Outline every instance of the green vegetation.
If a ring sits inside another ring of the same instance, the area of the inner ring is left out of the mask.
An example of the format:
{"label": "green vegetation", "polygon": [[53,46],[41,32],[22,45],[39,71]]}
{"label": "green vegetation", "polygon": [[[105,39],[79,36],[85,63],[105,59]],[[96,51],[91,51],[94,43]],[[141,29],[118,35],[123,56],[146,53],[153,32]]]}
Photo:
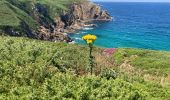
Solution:
{"label": "green vegetation", "polygon": [[[48,10],[51,16],[48,17],[51,17],[55,15],[56,14],[62,12],[60,11],[64,11],[68,10],[69,5],[73,3],[74,2],[78,2],[78,3],[87,1],[85,0],[1,0],[0,3],[1,8],[0,11],[0,26],[19,26],[21,21],[24,21],[28,23],[28,25],[33,26],[30,24],[36,24],[36,20],[32,18],[34,16],[30,16],[31,11],[32,13],[32,7],[33,9],[34,5],[39,4],[37,3],[44,5]],[[53,15],[51,14],[55,14]]]}
{"label": "green vegetation", "polygon": [[16,27],[20,25],[22,21],[23,21],[28,24],[31,28],[35,28],[33,27],[38,24],[36,22],[34,19],[21,9],[11,3],[7,2],[9,1],[3,0],[1,1],[0,2],[0,7],[1,5],[0,14],[0,25],[1,27],[5,26],[3,27],[7,26]]}
{"label": "green vegetation", "polygon": [[[53,19],[62,12],[68,10],[69,5],[75,2],[79,3],[88,1],[86,0],[1,0],[0,3],[0,8],[1,6],[0,13],[0,32],[5,34],[7,29],[9,32],[9,28],[21,33],[22,34],[27,32],[24,31],[28,31],[28,29],[35,31],[37,31],[38,27],[41,26],[42,22],[39,21],[44,21],[44,23],[49,24],[54,22]],[[41,10],[42,11],[37,11],[38,6]],[[25,26],[27,27],[22,27]],[[47,24],[46,26],[48,26]]]}
{"label": "green vegetation", "polygon": [[49,11],[49,15],[53,17],[60,13],[60,12],[64,11],[68,11],[68,8],[70,4],[74,3],[78,3],[87,2],[87,0],[35,0],[36,2],[46,6],[47,7]]}
{"label": "green vegetation", "polygon": [[[94,47],[92,52],[95,59],[93,71],[93,75],[89,75],[87,68],[89,56],[88,47],[80,45],[70,45],[66,43],[58,43],[43,41],[33,40],[25,38],[21,38],[1,36],[0,39],[0,100],[19,100],[38,99],[48,100],[50,99],[63,100],[67,99],[72,100],[170,100],[170,52],[145,50],[141,49],[117,49],[113,55],[107,56],[103,54],[103,49]],[[53,23],[53,17],[68,9],[69,5],[75,2],[79,3],[87,1],[85,0],[0,0],[0,34],[10,29],[22,32],[21,34],[25,34],[24,26],[36,31],[40,25],[39,20],[49,23]],[[41,7],[42,11],[37,12],[35,7]]]}
{"label": "green vegetation", "polygon": [[[129,49],[119,49],[115,52],[113,56],[106,57],[102,53],[103,49],[98,48],[94,48],[93,56],[94,54],[96,59],[95,69],[96,75],[88,75],[86,71],[86,67],[88,63],[88,47],[83,46],[79,45],[71,45],[64,43],[56,43],[43,41],[33,40],[25,38],[5,37],[0,37],[0,99],[21,99],[25,100],[30,99],[55,99],[60,100],[67,99],[86,100],[90,99],[101,100],[144,100],[169,100],[170,96],[170,89],[169,74],[170,74],[168,58],[170,57],[170,52],[154,51],[147,50]],[[97,71],[101,69],[101,74]]]}
{"label": "green vegetation", "polygon": [[136,68],[144,71],[145,73],[157,75],[166,75],[170,74],[170,52],[156,51],[146,50],[140,49],[142,50],[136,49],[119,49],[119,50],[115,55],[114,53],[115,60],[117,63],[119,65],[126,61],[130,64]]}
{"label": "green vegetation", "polygon": [[81,38],[85,41],[89,48],[89,67],[88,65],[89,69],[89,70],[92,76],[93,72],[94,62],[94,58],[92,54],[93,46],[94,43],[97,38],[95,35],[94,35],[89,34],[84,36]]}

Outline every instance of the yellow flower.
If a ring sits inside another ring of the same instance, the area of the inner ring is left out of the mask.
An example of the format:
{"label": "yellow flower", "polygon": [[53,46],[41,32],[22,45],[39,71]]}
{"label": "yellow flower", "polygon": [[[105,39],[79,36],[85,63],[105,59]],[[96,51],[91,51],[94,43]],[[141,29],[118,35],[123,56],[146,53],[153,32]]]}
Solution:
{"label": "yellow flower", "polygon": [[88,34],[82,37],[82,39],[86,41],[87,44],[93,44],[93,42],[98,38],[94,35]]}
{"label": "yellow flower", "polygon": [[91,40],[87,40],[87,44],[91,44],[93,41]]}

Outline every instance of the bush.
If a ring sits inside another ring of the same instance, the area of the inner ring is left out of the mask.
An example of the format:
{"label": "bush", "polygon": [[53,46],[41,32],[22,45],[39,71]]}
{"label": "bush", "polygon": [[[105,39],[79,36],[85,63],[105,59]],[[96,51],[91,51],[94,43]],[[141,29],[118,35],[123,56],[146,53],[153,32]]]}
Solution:
{"label": "bush", "polygon": [[[10,99],[8,100],[19,99],[23,100],[32,99],[44,99],[42,100],[56,99],[63,100],[61,99],[89,100],[93,99],[96,100],[101,100],[105,99],[109,100],[153,100],[151,99],[165,100],[169,99],[170,89],[153,83],[143,82],[139,82],[139,77],[136,75],[136,79],[128,77],[120,78],[114,70],[107,69],[102,72],[101,76],[88,75],[84,75],[79,76],[74,73],[77,68],[81,70],[86,70],[87,61],[87,48],[83,46],[73,45],[69,45],[65,43],[59,43],[45,42],[23,38],[0,37],[0,90],[0,99]],[[64,73],[62,72],[60,68],[64,68]],[[94,52],[98,52],[99,49],[95,49]],[[53,60],[56,63],[52,63]]]}
{"label": "bush", "polygon": [[117,78],[118,73],[113,70],[109,69],[105,69],[101,72],[100,76],[103,78],[104,77],[108,79],[109,81],[110,78],[115,79]]}

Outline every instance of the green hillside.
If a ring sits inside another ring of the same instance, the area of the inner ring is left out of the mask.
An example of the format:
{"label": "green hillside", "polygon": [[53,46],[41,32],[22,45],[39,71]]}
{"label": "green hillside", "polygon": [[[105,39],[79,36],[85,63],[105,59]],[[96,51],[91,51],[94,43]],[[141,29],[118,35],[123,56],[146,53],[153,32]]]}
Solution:
{"label": "green hillside", "polygon": [[[54,17],[59,15],[60,13],[64,11],[68,11],[68,9],[69,5],[75,2],[78,3],[85,2],[88,0],[1,0],[0,3],[0,8],[1,6],[0,13],[0,33],[8,33],[9,35],[9,31],[14,30],[18,32],[19,32],[18,36],[24,36],[21,34],[30,34],[30,30],[33,32],[38,32],[37,28],[43,24],[41,23],[43,22],[47,24],[46,27],[47,25],[49,28],[48,24],[52,24],[53,22]],[[37,11],[38,6],[41,10],[42,11]],[[41,22],[39,21],[43,21]]]}
{"label": "green hillside", "polygon": [[64,100],[62,99],[77,100],[87,100],[91,99],[96,100],[138,100],[169,100],[170,96],[170,76],[170,64],[169,62],[170,52],[156,51],[133,49],[117,49],[115,53],[111,56],[102,55],[104,49],[98,48],[94,48],[93,54],[95,57],[96,64],[95,65],[95,75],[88,75],[86,70],[88,55],[88,49],[86,46],[78,45],[70,45],[65,43],[40,41],[25,38],[5,37],[0,37],[0,99],[15,99],[19,100],[36,99],[44,99],[46,100],[51,99]]}
{"label": "green hillside", "polygon": [[27,13],[22,9],[17,6],[17,3],[19,6],[19,2],[17,1],[13,4],[14,3],[10,3],[16,1],[15,0],[10,2],[11,1],[9,0],[4,0],[0,1],[1,8],[0,11],[0,27],[2,28],[7,26],[10,27],[19,27],[22,21],[26,22],[31,28],[34,28],[36,24],[37,25],[36,21]]}
{"label": "green hillside", "polygon": [[[29,32],[29,36],[34,35],[34,31],[38,31],[38,27],[47,23],[47,26],[43,25],[48,29],[53,22],[53,18],[63,12],[68,11],[69,5],[75,3],[88,2],[88,0],[0,0],[0,36],[0,60],[0,100],[170,100],[170,52],[166,51],[156,51],[140,49],[120,48],[115,50],[113,54],[107,55],[104,51],[107,49],[103,48],[94,47],[92,53],[94,57],[94,61],[93,75],[89,75],[88,71],[89,57],[88,47],[84,45],[70,44],[62,42],[50,42],[18,37],[13,37],[3,36],[7,34],[14,35],[10,32],[16,31],[15,36],[26,36]],[[40,11],[37,11],[38,6]]]}
{"label": "green hillside", "polygon": [[67,11],[69,6],[68,5],[72,4],[74,2],[83,2],[87,0],[1,0],[0,3],[1,8],[0,11],[0,26],[19,26],[21,22],[22,21],[26,21],[31,27],[32,25],[30,24],[36,24],[36,20],[31,17],[34,17],[29,14],[32,12],[32,7],[33,7],[37,4],[41,4],[45,6],[50,14],[50,16],[47,16],[52,18],[53,16],[58,14],[62,11]]}

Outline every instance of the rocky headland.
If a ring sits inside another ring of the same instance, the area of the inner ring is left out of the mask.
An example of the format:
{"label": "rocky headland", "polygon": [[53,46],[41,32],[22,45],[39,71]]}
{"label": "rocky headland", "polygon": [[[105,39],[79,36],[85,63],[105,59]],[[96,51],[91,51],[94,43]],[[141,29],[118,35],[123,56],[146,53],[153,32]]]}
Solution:
{"label": "rocky headland", "polygon": [[112,20],[112,18],[107,11],[103,10],[102,10],[100,6],[90,2],[86,2],[84,3],[80,3],[82,4],[76,3],[72,4],[69,8],[69,11],[67,12],[63,12],[60,16],[56,16],[54,19],[54,24],[56,25],[52,25],[53,31],[49,31],[49,29],[42,26],[41,25],[40,30],[39,28],[40,33],[39,37],[44,40],[59,41],[64,41],[68,42],[72,41],[67,34],[67,33],[71,33],[79,29],[80,29],[85,26],[94,26],[95,28],[95,24],[93,24],[87,23],[95,20],[102,21],[108,21]]}
{"label": "rocky headland", "polygon": [[[42,40],[53,41],[61,41],[70,42],[72,41],[68,35],[68,33],[73,33],[73,32],[86,26],[95,26],[95,24],[91,24],[88,22],[91,22],[95,20],[100,21],[110,21],[112,18],[107,11],[104,10],[98,5],[88,1],[79,3],[75,2],[74,2],[67,6],[68,10],[64,10],[62,11],[58,14],[52,17],[49,17],[49,12],[46,5],[41,4],[37,3],[35,4],[32,2],[25,4],[21,3],[21,4],[11,0],[6,0],[8,1],[3,4],[14,6],[14,5],[20,9],[27,13],[30,18],[31,19],[26,18],[21,14],[19,13],[13,12],[20,21],[19,26],[11,26],[7,24],[8,25],[1,26],[0,24],[0,33],[4,33],[5,35],[16,36],[21,36],[38,39]],[[31,25],[33,25],[33,22],[37,23],[31,28]],[[9,8],[12,10],[15,8]],[[32,22],[31,18],[34,20]],[[22,15],[19,18],[18,16]],[[35,29],[33,28],[38,27]]]}

